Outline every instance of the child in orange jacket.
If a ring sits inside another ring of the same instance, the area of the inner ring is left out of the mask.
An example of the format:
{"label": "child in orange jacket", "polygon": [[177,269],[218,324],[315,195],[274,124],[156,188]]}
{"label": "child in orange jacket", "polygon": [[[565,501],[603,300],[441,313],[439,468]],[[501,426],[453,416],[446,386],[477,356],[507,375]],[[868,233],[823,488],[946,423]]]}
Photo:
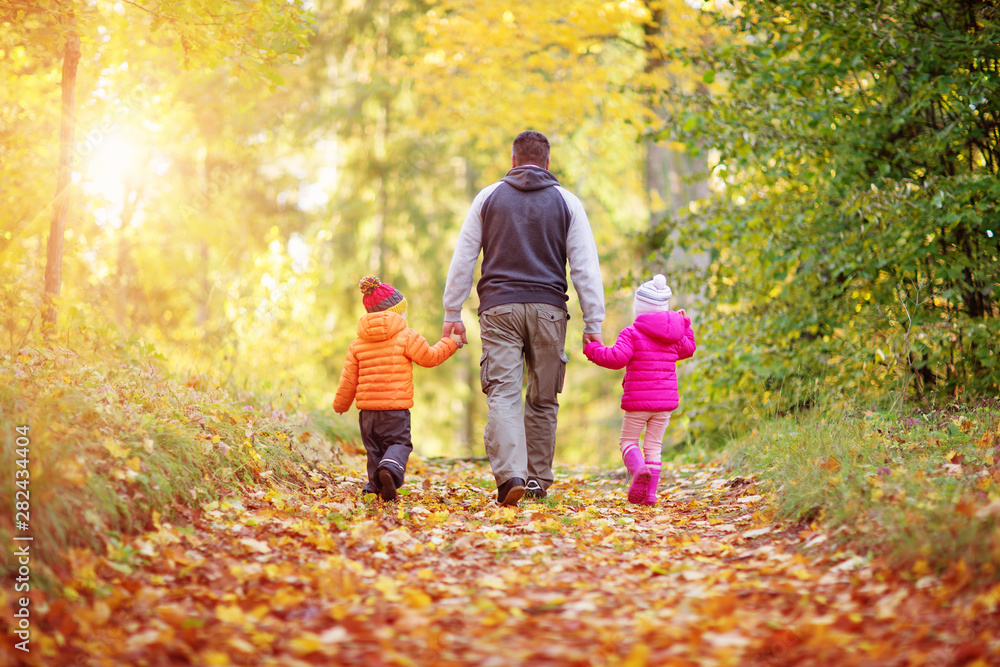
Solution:
{"label": "child in orange jacket", "polygon": [[424,367],[434,367],[444,362],[457,350],[461,337],[454,333],[431,346],[418,332],[406,326],[406,300],[399,291],[373,276],[362,278],[359,285],[367,313],[360,319],[357,329],[358,336],[350,345],[333,405],[337,413],[345,413],[355,401],[360,412],[359,419],[361,433],[367,454],[368,483],[363,487],[363,493],[377,493],[385,501],[395,500],[397,488],[403,484],[407,461],[412,450],[409,409],[413,406],[412,362]]}

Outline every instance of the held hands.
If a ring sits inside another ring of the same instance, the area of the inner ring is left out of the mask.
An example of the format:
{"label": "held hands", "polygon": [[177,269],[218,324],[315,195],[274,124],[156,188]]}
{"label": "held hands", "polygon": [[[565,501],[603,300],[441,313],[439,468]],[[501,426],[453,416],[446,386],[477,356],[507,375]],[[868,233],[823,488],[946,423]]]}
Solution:
{"label": "held hands", "polygon": [[591,342],[596,342],[603,346],[603,341],[601,333],[584,333],[583,336],[582,343],[584,348]]}
{"label": "held hands", "polygon": [[457,344],[459,348],[467,344],[466,330],[462,321],[452,322],[445,321],[443,327],[442,338],[447,337],[452,339]]}

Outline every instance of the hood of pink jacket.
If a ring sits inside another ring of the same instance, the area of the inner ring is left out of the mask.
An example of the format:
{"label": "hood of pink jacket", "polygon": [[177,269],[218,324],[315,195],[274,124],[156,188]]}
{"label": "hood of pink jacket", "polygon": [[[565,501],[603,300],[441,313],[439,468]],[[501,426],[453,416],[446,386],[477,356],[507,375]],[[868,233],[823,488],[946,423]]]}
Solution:
{"label": "hood of pink jacket", "polygon": [[634,326],[639,332],[658,342],[669,344],[680,342],[684,336],[685,328],[685,318],[675,311],[662,311],[640,315],[635,319]]}

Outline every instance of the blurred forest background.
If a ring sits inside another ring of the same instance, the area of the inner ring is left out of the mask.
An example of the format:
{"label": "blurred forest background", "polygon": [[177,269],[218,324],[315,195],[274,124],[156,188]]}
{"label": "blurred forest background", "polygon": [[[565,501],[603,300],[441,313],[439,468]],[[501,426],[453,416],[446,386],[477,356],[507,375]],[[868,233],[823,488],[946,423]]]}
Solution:
{"label": "blurred forest background", "polygon": [[[678,306],[691,310],[700,351],[680,368],[682,402],[667,435],[679,449],[716,446],[746,428],[755,412],[844,407],[856,401],[965,400],[998,394],[1000,211],[1000,9],[995,1],[959,0],[729,3],[668,0],[498,2],[494,0],[1,0],[0,19],[0,353],[8,360],[25,350],[118,348],[139,364],[154,359],[190,384],[225,385],[266,396],[272,407],[334,421],[329,405],[362,308],[358,278],[374,273],[407,295],[409,324],[433,341],[441,334],[443,284],[459,227],[475,193],[507,172],[512,137],[525,128],[542,131],[552,140],[552,172],[584,201],[599,246],[607,293],[606,343],[630,322],[633,288],[656,272],[666,273]],[[486,403],[479,387],[474,293],[464,312],[472,343],[441,368],[416,370],[415,445],[422,455],[480,455]],[[601,464],[616,458],[621,375],[589,365],[580,352],[582,322],[571,294],[568,375],[561,411],[558,459]]]}

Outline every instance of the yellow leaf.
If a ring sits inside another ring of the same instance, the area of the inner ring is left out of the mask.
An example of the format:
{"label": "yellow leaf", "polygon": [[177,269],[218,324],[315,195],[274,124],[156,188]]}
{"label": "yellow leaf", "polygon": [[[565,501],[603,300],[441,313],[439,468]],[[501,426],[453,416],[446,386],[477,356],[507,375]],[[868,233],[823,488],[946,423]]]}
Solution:
{"label": "yellow leaf", "polygon": [[395,582],[390,578],[381,574],[372,586],[376,590],[382,593],[387,599],[394,600],[398,598],[397,593],[397,587]]}
{"label": "yellow leaf", "polygon": [[623,662],[621,663],[623,667],[645,667],[648,663],[650,655],[650,649],[644,642],[636,643]]}
{"label": "yellow leaf", "polygon": [[48,657],[55,657],[59,651],[59,647],[53,637],[43,634],[39,639],[41,653]]}
{"label": "yellow leaf", "polygon": [[213,667],[223,667],[233,664],[229,657],[226,653],[218,651],[209,651],[201,655],[201,663]]}
{"label": "yellow leaf", "polygon": [[423,609],[431,605],[432,599],[426,593],[419,589],[413,588],[407,588],[403,593],[403,600],[407,605],[416,609]]}
{"label": "yellow leaf", "polygon": [[350,608],[345,604],[333,604],[328,611],[331,618],[335,620],[340,621],[347,617],[350,612]]}
{"label": "yellow leaf", "polygon": [[218,605],[215,610],[216,616],[219,620],[228,623],[241,624],[245,621],[245,616],[241,608],[236,605]]}
{"label": "yellow leaf", "polygon": [[103,443],[103,445],[112,456],[116,458],[125,458],[130,453],[128,448],[124,447],[120,444],[112,440],[108,440]]}
{"label": "yellow leaf", "polygon": [[306,632],[290,641],[289,646],[293,653],[301,657],[312,653],[320,651],[324,648],[324,644],[318,636],[314,633]]}
{"label": "yellow leaf", "polygon": [[914,564],[911,571],[914,575],[919,577],[928,574],[930,571],[930,567],[925,559],[918,559]]}
{"label": "yellow leaf", "polygon": [[294,607],[300,604],[306,596],[302,593],[300,593],[293,589],[289,588],[279,588],[271,599],[271,604],[272,608],[281,610]]}

